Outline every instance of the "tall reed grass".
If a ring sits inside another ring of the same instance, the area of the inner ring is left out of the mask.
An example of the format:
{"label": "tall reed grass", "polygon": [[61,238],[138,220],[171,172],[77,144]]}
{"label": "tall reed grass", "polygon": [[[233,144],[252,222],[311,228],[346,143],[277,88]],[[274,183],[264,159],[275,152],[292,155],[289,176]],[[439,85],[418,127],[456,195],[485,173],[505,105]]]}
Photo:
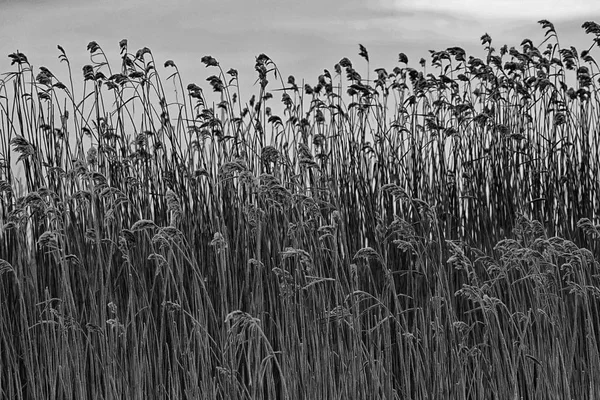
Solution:
{"label": "tall reed grass", "polygon": [[372,71],[368,50],[359,45],[360,66],[345,58],[311,84],[283,77],[274,62],[263,53],[256,58],[257,93],[243,103],[236,69],[225,70],[211,55],[201,59],[212,75],[206,81],[214,96],[195,83],[185,86],[173,60],[163,64],[172,75],[162,81],[149,48],[131,52],[123,39],[119,67],[112,67],[99,44],[90,42],[91,64],[83,68],[82,98],[75,98],[76,88],[67,52],[58,48],[67,73],[63,81],[45,67],[34,69],[23,53],[10,54],[11,70],[0,82],[0,280],[0,397],[8,399],[185,399],[440,399],[592,399],[600,397],[598,224],[600,160],[599,68],[591,53],[600,42],[600,25],[588,21],[582,26],[595,42],[583,52],[560,44],[552,23],[540,20],[546,39],[536,47],[528,38],[517,47],[494,49],[490,36],[482,36],[483,58],[470,57],[459,47],[430,52],[430,60],[413,69],[402,52],[394,69],[377,68],[366,80],[359,71]]}

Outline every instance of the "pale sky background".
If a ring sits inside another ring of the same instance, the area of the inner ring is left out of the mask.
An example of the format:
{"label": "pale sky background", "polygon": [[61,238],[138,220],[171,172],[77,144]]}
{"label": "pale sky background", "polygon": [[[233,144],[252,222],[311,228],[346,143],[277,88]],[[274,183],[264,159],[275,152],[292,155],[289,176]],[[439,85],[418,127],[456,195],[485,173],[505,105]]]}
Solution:
{"label": "pale sky background", "polygon": [[[398,63],[398,53],[403,52],[408,55],[411,65],[416,66],[420,57],[429,58],[428,49],[441,50],[453,46],[464,47],[468,54],[483,58],[484,52],[479,39],[486,32],[494,39],[493,46],[498,50],[503,44],[518,47],[523,38],[530,38],[536,45],[542,41],[545,33],[536,21],[546,18],[555,24],[562,45],[575,45],[580,51],[591,46],[593,36],[585,34],[581,26],[584,21],[600,21],[600,0],[373,0],[369,1],[349,0],[161,0],[0,0],[0,73],[14,70],[7,55],[17,50],[24,52],[35,67],[46,66],[61,80],[67,81],[66,68],[58,63],[56,45],[62,45],[73,63],[75,86],[83,84],[81,67],[89,62],[88,42],[95,40],[102,47],[116,70],[120,64],[118,42],[124,38],[128,39],[130,53],[145,46],[151,49],[163,80],[172,72],[163,68],[164,61],[172,58],[181,71],[184,84],[195,82],[210,93],[210,87],[205,79],[217,71],[206,70],[200,62],[201,56],[212,55],[220,62],[224,70],[235,68],[240,71],[240,83],[250,89],[256,78],[253,68],[256,54],[265,53],[277,63],[285,79],[294,74],[298,83],[304,78],[313,85],[325,67],[333,72],[333,66],[343,57],[350,58],[359,72],[366,77],[366,65],[358,55],[358,43],[363,44],[369,50],[372,70],[381,66],[390,72]],[[253,93],[242,93],[242,100],[246,100]]]}

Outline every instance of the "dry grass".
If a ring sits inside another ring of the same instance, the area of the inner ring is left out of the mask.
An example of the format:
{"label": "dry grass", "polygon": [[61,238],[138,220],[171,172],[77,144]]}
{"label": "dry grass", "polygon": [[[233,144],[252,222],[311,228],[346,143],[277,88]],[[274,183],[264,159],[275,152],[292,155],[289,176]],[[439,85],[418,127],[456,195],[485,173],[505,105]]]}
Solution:
{"label": "dry grass", "polygon": [[[346,57],[311,85],[300,87],[292,76],[285,83],[272,60],[263,54],[256,58],[257,92],[247,103],[242,103],[235,69],[225,72],[212,56],[201,60],[215,74],[206,80],[218,98],[213,105],[199,85],[183,86],[175,63],[164,63],[174,74],[162,82],[149,48],[130,53],[126,41],[121,41],[121,64],[115,73],[97,43],[89,44],[92,64],[84,68],[83,99],[77,99],[67,54],[58,47],[68,71],[68,84],[43,67],[36,75],[24,54],[11,54],[13,69],[0,83],[0,222],[0,397],[14,399],[206,398],[211,399],[362,399],[599,398],[600,390],[598,246],[600,193],[598,70],[591,48],[600,44],[600,26],[590,22],[582,26],[595,42],[587,51],[560,46],[551,22],[540,21],[547,38],[538,48],[526,39],[518,48],[494,50],[490,36],[483,35],[484,58],[469,57],[458,47],[431,53],[430,64],[414,70],[403,53],[392,72],[378,67],[366,80]],[[370,67],[367,49],[361,45],[359,54]],[[168,85],[176,87],[177,99],[170,99]]]}

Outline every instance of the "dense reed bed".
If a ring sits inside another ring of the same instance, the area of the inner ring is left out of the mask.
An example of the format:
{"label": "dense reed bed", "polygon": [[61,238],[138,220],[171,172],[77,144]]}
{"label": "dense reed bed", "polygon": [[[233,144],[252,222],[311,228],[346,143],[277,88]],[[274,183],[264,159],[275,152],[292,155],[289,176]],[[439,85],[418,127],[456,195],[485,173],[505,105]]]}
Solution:
{"label": "dense reed bed", "polygon": [[211,75],[204,85],[184,84],[174,61],[163,63],[171,75],[162,81],[149,48],[132,53],[122,40],[120,66],[110,65],[98,43],[90,43],[91,64],[83,68],[83,97],[75,98],[77,78],[62,47],[58,51],[66,72],[55,75],[45,67],[33,68],[23,53],[11,53],[11,71],[0,80],[0,274],[0,397],[8,399],[193,399],[592,399],[600,397],[599,224],[600,131],[599,74],[592,47],[600,44],[600,26],[590,21],[582,26],[594,41],[585,51],[561,45],[551,22],[540,20],[546,39],[539,46],[526,39],[519,46],[494,48],[488,35],[482,36],[483,58],[470,57],[459,47],[433,52],[415,70],[402,52],[394,69],[372,68],[366,48],[361,45],[357,64],[345,58],[311,84],[284,77],[266,54],[255,58],[256,94],[242,101],[236,70],[226,70],[209,55],[201,58]]}

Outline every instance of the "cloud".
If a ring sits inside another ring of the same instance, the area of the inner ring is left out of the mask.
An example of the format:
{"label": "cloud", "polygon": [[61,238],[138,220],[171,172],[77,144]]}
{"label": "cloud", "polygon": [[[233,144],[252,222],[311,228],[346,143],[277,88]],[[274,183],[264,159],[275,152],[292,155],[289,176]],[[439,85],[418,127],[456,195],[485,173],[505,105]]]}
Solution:
{"label": "cloud", "polygon": [[374,8],[382,8],[390,10],[429,11],[436,11],[451,14],[466,15],[478,18],[495,19],[532,19],[536,20],[545,19],[553,21],[581,17],[600,16],[600,2],[593,2],[589,0],[571,0],[567,1],[559,0],[488,0],[484,1],[478,0],[380,0],[374,4]]}
{"label": "cloud", "polygon": [[[66,65],[58,63],[56,45],[61,44],[67,51],[77,77],[81,78],[81,66],[90,62],[86,47],[89,41],[96,40],[106,52],[111,62],[119,63],[119,39],[128,38],[131,52],[146,45],[151,48],[160,67],[166,59],[173,59],[180,69],[185,81],[201,83],[209,72],[199,61],[203,55],[211,55],[219,60],[225,68],[233,67],[240,71],[241,81],[254,82],[254,56],[265,52],[279,65],[284,75],[292,74],[312,80],[326,68],[330,69],[344,56],[359,62],[358,43],[366,45],[371,57],[371,68],[396,66],[399,52],[405,52],[413,63],[421,57],[429,58],[428,50],[440,50],[453,46],[462,46],[470,55],[481,56],[482,48],[479,38],[489,32],[498,48],[502,45],[517,46],[525,36],[540,44],[545,34],[536,21],[545,17],[555,23],[562,45],[589,46],[591,39],[582,32],[581,23],[595,16],[591,13],[568,20],[543,14],[564,12],[564,5],[554,6],[554,0],[547,0],[541,7],[540,2],[525,0],[494,1],[458,0],[373,0],[367,3],[361,0],[329,1],[317,0],[202,0],[174,0],[167,2],[155,0],[55,0],[52,6],[44,3],[49,0],[24,0],[0,11],[0,70],[5,71],[10,64],[5,55],[18,49],[24,52],[36,66],[45,65],[56,73],[64,70]],[[576,0],[571,0],[566,15],[599,8]],[[494,18],[480,18],[492,11]]]}

